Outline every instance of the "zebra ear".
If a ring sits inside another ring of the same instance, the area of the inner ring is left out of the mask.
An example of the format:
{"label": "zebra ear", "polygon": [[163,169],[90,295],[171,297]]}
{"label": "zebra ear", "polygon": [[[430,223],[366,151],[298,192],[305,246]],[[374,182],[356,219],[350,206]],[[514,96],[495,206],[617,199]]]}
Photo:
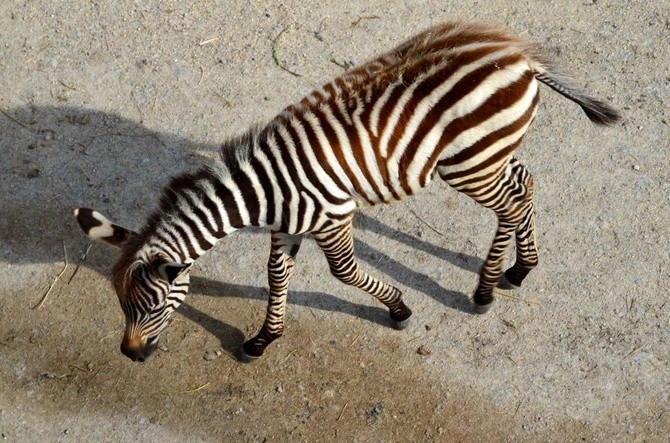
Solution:
{"label": "zebra ear", "polygon": [[120,248],[131,238],[138,234],[113,223],[96,211],[88,208],[78,208],[74,210],[74,215],[79,225],[86,235],[92,239],[103,241],[115,247]]}
{"label": "zebra ear", "polygon": [[185,264],[174,262],[168,261],[165,257],[161,256],[156,256],[152,263],[152,268],[156,270],[161,277],[165,279],[171,284],[173,283],[175,279],[185,272],[190,268],[191,264]]}

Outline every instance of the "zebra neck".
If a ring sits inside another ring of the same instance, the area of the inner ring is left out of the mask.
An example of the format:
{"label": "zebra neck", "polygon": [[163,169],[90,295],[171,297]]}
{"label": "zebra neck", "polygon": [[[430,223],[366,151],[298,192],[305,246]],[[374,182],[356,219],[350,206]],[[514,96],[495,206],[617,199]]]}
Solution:
{"label": "zebra neck", "polygon": [[298,196],[286,179],[285,175],[291,176],[287,169],[296,169],[285,164],[288,160],[273,141],[276,137],[277,124],[272,124],[260,130],[256,128],[241,137],[228,141],[222,148],[220,161],[210,167],[214,183],[216,197],[224,210],[220,212],[224,223],[231,231],[250,226],[284,230],[288,229],[287,221],[292,212],[289,202],[298,200]]}
{"label": "zebra neck", "polygon": [[144,245],[155,252],[164,253],[176,262],[187,264],[192,262],[209,250],[223,237],[239,229],[249,226],[263,226],[267,223],[260,215],[258,200],[249,201],[248,186],[238,172],[230,173],[219,165],[214,165],[200,170],[194,173],[187,173],[173,178],[168,186],[164,189],[159,208],[150,218],[144,229]]}

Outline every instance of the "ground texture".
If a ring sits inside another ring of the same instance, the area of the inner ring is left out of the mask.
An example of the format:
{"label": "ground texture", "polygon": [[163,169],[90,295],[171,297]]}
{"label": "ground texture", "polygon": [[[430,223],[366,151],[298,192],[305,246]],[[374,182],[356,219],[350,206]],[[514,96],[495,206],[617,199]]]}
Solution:
{"label": "ground texture", "polygon": [[[664,441],[670,432],[668,350],[669,339],[670,233],[669,113],[670,105],[670,11],[666,2],[634,0],[536,1],[422,1],[318,2],[308,1],[260,2],[28,2],[11,0],[0,5],[0,417],[0,434],[9,441],[370,441]],[[425,193],[398,205],[366,209],[357,219],[357,252],[366,270],[401,288],[415,315],[408,330],[392,330],[385,311],[365,294],[336,282],[312,240],[303,244],[290,297],[286,335],[253,365],[240,364],[231,356],[261,324],[265,309],[268,236],[262,231],[244,231],[228,238],[197,263],[190,297],[163,335],[160,349],[145,364],[133,364],[118,351],[124,318],[106,276],[116,253],[105,245],[89,245],[70,214],[75,206],[90,206],[129,227],[138,228],[171,174],[208,162],[222,141],[268,119],[319,84],[432,24],[459,17],[496,21],[545,46],[588,92],[621,108],[625,121],[607,130],[591,125],[576,106],[545,88],[539,114],[519,155],[535,176],[541,263],[518,292],[501,292],[489,315],[473,316],[468,301],[494,230],[495,216],[441,183],[433,183]]]}

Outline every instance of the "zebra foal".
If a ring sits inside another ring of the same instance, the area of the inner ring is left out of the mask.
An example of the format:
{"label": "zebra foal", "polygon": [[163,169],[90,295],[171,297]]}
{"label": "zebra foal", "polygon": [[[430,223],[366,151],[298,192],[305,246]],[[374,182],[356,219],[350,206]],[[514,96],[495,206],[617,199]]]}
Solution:
{"label": "zebra foal", "polygon": [[[533,207],[533,177],[513,156],[536,113],[541,82],[577,104],[594,123],[607,126],[621,119],[616,110],[584,93],[559,74],[541,48],[492,25],[452,22],[430,28],[390,51],[342,75],[281,112],[269,125],[223,144],[221,158],[198,171],[174,177],[164,191],[159,206],[137,233],[116,225],[92,209],[80,208],[74,211],[81,228],[90,236],[121,248],[112,270],[112,280],[127,322],[120,350],[131,359],[144,361],[155,348],[172,312],[181,304],[188,290],[190,267],[195,260],[226,235],[246,226],[264,226],[271,230],[271,249],[268,265],[269,297],[266,319],[258,334],[243,344],[240,359],[248,362],[262,355],[267,345],[283,334],[288,287],[303,234],[310,233],[324,253],[332,274],[344,283],[363,289],[388,307],[394,327],[405,328],[411,314],[398,289],[360,271],[353,252],[352,219],[356,207],[398,201],[419,191],[436,176],[497,214],[499,223],[473,297],[475,312],[484,313],[492,306],[494,287],[517,288],[538,262]],[[503,274],[503,259],[512,240],[516,245],[516,262]]]}

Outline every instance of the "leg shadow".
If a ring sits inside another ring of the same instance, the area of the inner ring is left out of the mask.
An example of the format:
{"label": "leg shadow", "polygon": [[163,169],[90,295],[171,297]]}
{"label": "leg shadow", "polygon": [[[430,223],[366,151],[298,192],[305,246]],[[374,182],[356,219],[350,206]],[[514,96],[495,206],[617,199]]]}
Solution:
{"label": "leg shadow", "polygon": [[365,214],[359,212],[356,217],[360,224],[360,229],[367,230],[397,241],[418,250],[425,252],[446,261],[459,268],[473,272],[478,273],[484,261],[478,257],[452,251],[415,237],[399,230],[392,228]]}
{"label": "leg shadow", "polygon": [[240,330],[208,315],[188,304],[184,302],[176,312],[201,326],[219,339],[222,348],[227,352],[232,355],[236,354],[244,341],[245,337],[244,333]]}
{"label": "leg shadow", "polygon": [[[320,292],[304,291],[293,291],[289,290],[289,304],[302,306],[312,309],[323,311],[347,314],[377,324],[390,327],[391,322],[387,309],[380,307],[373,307],[355,303],[340,299],[332,295]],[[194,295],[203,295],[212,297],[253,299],[267,301],[267,295],[264,288],[220,282],[200,277],[191,277],[190,292]]]}
{"label": "leg shadow", "polygon": [[393,276],[404,285],[429,296],[448,307],[459,310],[466,313],[473,313],[475,312],[469,296],[455,291],[446,290],[431,278],[406,266],[363,242],[359,240],[355,240],[355,249],[357,252],[357,257],[385,274]]}

